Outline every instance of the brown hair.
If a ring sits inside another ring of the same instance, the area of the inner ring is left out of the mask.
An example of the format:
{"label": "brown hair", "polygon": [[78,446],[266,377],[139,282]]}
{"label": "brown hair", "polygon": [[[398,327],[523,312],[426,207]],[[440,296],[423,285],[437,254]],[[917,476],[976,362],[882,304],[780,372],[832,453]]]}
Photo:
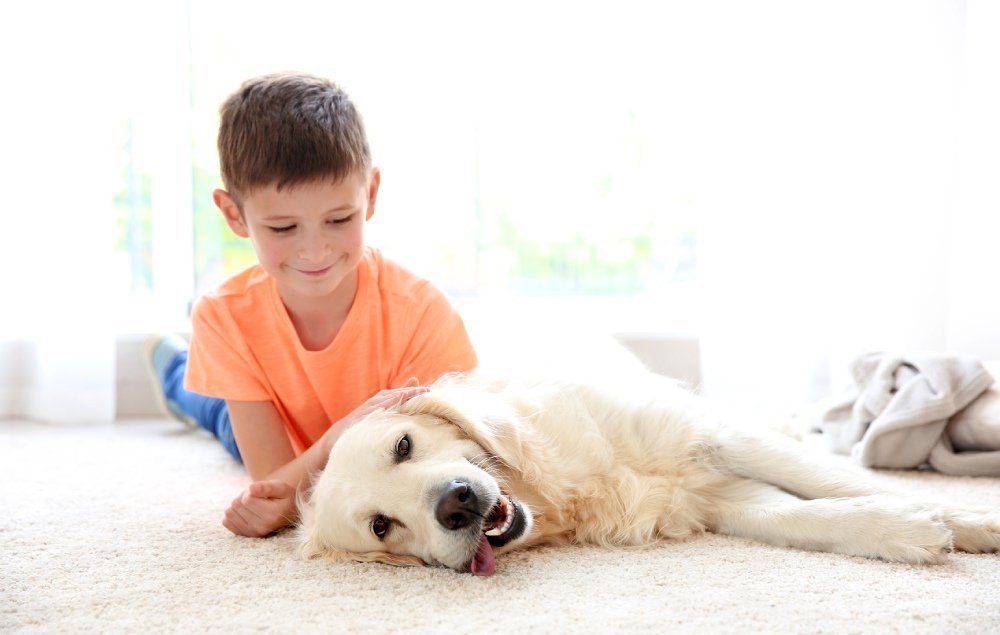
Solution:
{"label": "brown hair", "polygon": [[279,188],[325,179],[337,182],[356,170],[369,171],[371,164],[370,151],[361,117],[345,92],[329,80],[301,73],[283,73],[261,76],[248,80],[222,104],[218,140],[221,174],[225,188],[239,205],[242,196],[248,195],[258,188],[274,184]]}

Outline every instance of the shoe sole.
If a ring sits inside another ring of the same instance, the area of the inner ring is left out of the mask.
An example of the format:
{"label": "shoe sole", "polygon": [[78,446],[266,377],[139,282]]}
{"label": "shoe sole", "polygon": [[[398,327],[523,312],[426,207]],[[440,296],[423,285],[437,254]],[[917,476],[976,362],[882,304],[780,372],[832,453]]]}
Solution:
{"label": "shoe sole", "polygon": [[143,346],[143,364],[147,372],[148,376],[153,383],[153,395],[162,414],[173,419],[178,420],[186,426],[193,428],[199,427],[197,423],[189,418],[184,416],[180,416],[172,410],[167,402],[164,389],[160,379],[152,363],[153,352],[158,345],[162,342],[164,338],[156,336],[152,336],[146,340]]}

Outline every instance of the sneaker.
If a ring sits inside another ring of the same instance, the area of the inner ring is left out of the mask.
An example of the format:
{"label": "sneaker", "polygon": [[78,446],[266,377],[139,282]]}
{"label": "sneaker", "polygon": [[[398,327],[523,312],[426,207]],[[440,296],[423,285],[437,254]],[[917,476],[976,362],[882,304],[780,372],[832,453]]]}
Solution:
{"label": "sneaker", "polygon": [[144,346],[143,359],[154,388],[153,392],[157,400],[161,413],[174,418],[189,426],[197,427],[197,423],[176,405],[166,398],[164,385],[167,369],[178,355],[188,350],[188,345],[186,340],[179,335],[153,335],[148,338]]}

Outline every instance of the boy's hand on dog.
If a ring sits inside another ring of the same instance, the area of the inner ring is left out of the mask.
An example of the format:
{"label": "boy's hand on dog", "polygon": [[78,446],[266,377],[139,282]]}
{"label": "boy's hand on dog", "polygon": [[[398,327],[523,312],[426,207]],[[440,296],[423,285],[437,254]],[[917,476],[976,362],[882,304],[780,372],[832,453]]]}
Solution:
{"label": "boy's hand on dog", "polygon": [[429,389],[425,386],[419,386],[417,378],[410,378],[405,385],[397,388],[381,390],[349,414],[342,422],[349,426],[363,419],[373,412],[380,409],[387,409],[400,404],[419,394],[426,393]]}
{"label": "boy's hand on dog", "polygon": [[375,411],[388,409],[405,402],[413,397],[428,391],[428,387],[419,385],[418,380],[411,377],[403,386],[380,391],[359,406],[330,428],[321,439],[322,446],[325,454],[329,454],[330,449],[343,432]]}
{"label": "boy's hand on dog", "polygon": [[296,514],[295,488],[280,480],[254,481],[235,499],[225,513],[223,525],[234,534],[251,537],[265,537],[293,522]]}

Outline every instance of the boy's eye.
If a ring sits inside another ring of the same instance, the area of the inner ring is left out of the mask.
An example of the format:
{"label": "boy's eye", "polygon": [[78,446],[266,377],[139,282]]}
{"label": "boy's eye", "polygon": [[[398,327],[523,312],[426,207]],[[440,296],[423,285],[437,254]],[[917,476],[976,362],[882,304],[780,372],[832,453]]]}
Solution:
{"label": "boy's eye", "polygon": [[345,217],[335,219],[331,219],[330,224],[342,224],[350,222],[355,216],[355,214],[351,214]]}
{"label": "boy's eye", "polygon": [[291,225],[278,227],[270,227],[270,230],[274,233],[285,233],[290,231],[295,228],[295,224]]}

